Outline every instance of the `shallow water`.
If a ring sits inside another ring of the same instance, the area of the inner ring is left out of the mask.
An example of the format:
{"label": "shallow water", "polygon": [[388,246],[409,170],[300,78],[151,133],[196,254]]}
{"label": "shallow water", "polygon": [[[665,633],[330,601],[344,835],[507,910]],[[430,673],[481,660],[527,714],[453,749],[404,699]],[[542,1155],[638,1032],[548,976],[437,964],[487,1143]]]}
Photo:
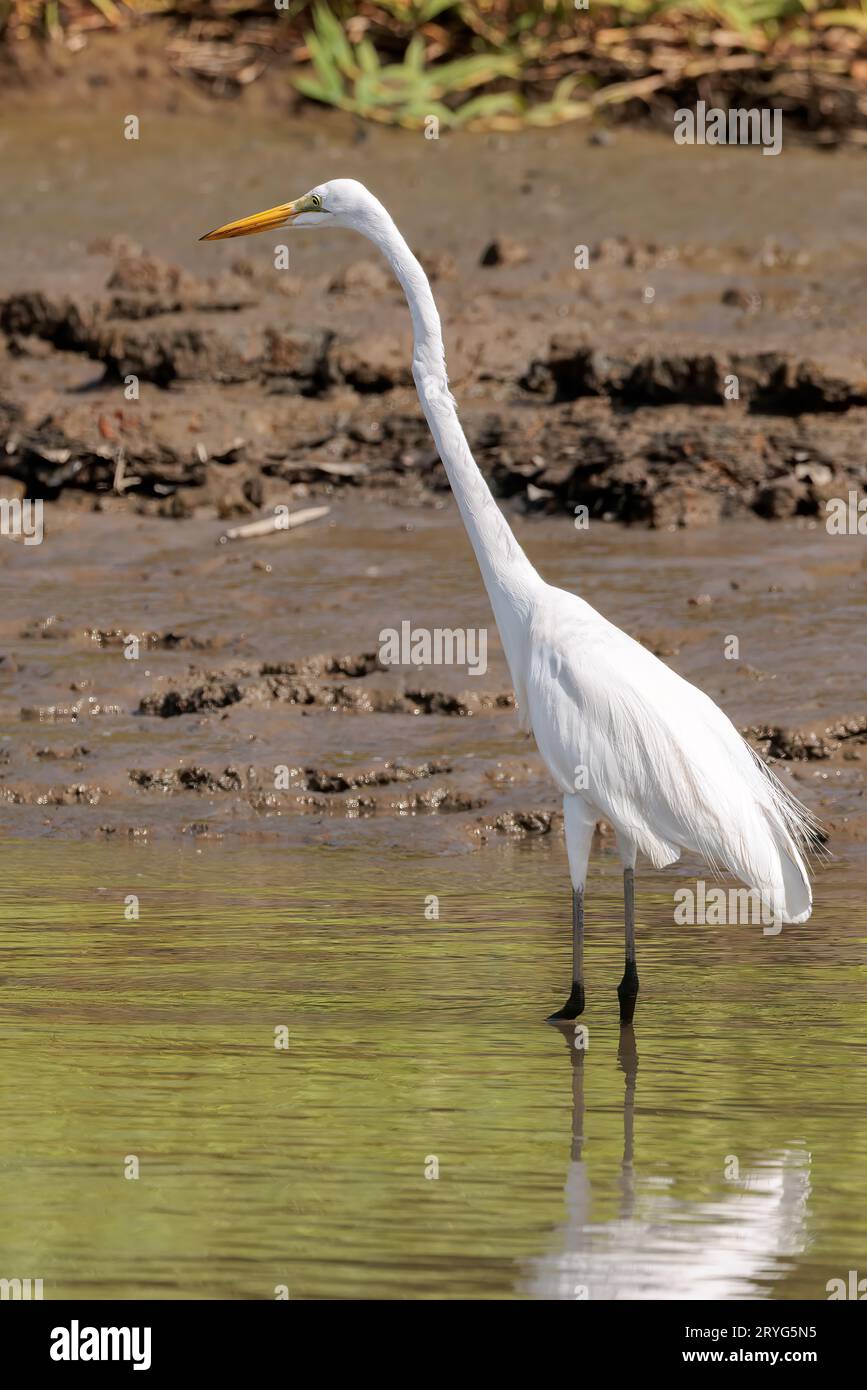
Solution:
{"label": "shallow water", "polygon": [[[643,874],[639,882],[639,961],[642,983],[634,1037],[617,1027],[615,988],[622,967],[618,863],[603,854],[590,867],[587,1052],[541,1020],[563,993],[568,972],[568,900],[563,850],[551,839],[470,856],[369,855],[348,849],[53,843],[48,873],[43,845],[5,841],[1,923],[4,1078],[0,1110],[4,1206],[0,1266],[3,1276],[43,1278],[46,1297],[269,1298],[284,1284],[292,1297],[826,1298],[825,1282],[864,1265],[867,1242],[867,1123],[863,1080],[866,916],[853,868],[844,861],[820,879],[821,910],[810,925],[765,938],[759,928],[674,927],[670,875]],[[140,898],[139,921],[123,918],[128,895]],[[439,896],[439,921],[423,915],[430,894]],[[139,1180],[123,1178],[130,1155],[140,1162]],[[286,1050],[274,1047],[278,1027],[287,1029]]]}

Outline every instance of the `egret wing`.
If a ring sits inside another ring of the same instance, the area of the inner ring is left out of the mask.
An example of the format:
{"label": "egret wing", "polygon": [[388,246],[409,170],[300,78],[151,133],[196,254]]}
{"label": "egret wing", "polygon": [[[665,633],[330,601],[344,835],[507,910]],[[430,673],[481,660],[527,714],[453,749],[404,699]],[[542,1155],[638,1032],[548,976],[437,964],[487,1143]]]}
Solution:
{"label": "egret wing", "polygon": [[534,628],[528,698],[532,727],[543,757],[564,791],[579,791],[659,868],[676,859],[683,847],[698,852],[715,871],[726,868],[768,897],[773,893],[784,902],[784,916],[809,914],[809,884],[798,846],[799,836],[809,833],[803,809],[759,762],[724,713],[705,695],[574,595],[551,589]]}

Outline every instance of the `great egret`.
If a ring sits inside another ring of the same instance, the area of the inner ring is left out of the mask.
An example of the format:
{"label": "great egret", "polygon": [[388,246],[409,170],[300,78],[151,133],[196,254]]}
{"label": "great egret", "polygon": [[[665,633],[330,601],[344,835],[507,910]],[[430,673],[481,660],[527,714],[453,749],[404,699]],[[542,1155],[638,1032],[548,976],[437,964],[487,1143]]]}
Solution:
{"label": "great egret", "polygon": [[632,1021],[638,992],[634,916],[634,866],[640,849],[658,869],[672,864],[684,849],[698,854],[716,871],[726,869],[754,889],[777,921],[801,923],[811,915],[812,897],[802,851],[810,845],[815,823],[810,814],[764,766],[715,703],[576,596],[547,584],[528,561],[497,505],[469,449],[448,384],[440,321],[427,276],[385,208],[359,181],[340,179],[323,183],[299,199],[221,226],[201,239],[220,240],[283,227],[342,227],[360,232],[381,250],[404,290],[412,318],[414,340],[412,370],[420,401],[454,494],[492,605],[524,728],[532,731],[543,759],[563,795],[565,834],[572,887],[573,972],[569,1000],[551,1019],[575,1019],[585,1007],[583,955],[585,881],[592,837],[597,820],[604,817],[614,828],[624,876],[625,922],[625,970],[618,991],[622,1023]]}

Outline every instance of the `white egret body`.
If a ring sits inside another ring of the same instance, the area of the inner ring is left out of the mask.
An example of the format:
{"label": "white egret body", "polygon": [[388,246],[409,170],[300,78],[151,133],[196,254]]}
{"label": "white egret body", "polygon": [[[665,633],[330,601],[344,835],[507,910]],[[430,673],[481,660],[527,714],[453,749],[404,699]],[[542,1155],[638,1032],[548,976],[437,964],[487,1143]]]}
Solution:
{"label": "white egret body", "polygon": [[727,870],[759,893],[765,908],[783,922],[803,923],[811,913],[811,889],[802,851],[810,843],[813,819],[759,760],[716,704],[578,597],[545,583],[520,548],[471,454],[448,384],[440,320],[426,274],[382,204],[360,182],[340,179],[320,185],[305,197],[219,228],[203,239],[221,239],[279,227],[335,226],[355,229],[374,243],[388,260],[407,297],[414,334],[412,370],[420,401],[459,508],[493,608],[524,726],[533,732],[542,757],[563,796],[566,841],[573,892],[573,986],[568,1004],[554,1018],[575,1018],[583,1009],[583,899],[591,839],[598,818],[613,825],[624,870],[626,909],[626,970],[618,992],[624,1022],[632,1018],[638,989],[634,939],[633,872],[638,850],[659,869],[676,861],[684,849],[697,854],[715,871]]}

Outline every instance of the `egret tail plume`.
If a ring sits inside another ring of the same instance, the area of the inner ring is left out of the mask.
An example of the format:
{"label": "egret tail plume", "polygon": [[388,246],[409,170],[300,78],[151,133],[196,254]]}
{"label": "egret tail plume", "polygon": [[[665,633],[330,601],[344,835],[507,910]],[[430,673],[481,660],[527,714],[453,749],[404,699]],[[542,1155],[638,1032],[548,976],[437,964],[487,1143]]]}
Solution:
{"label": "egret tail plume", "polygon": [[754,764],[759,771],[764,790],[763,807],[776,850],[778,862],[777,881],[777,906],[783,921],[796,924],[809,920],[812,910],[812,893],[808,870],[804,856],[821,848],[821,834],[818,820],[761,760],[754,750],[750,749]]}

